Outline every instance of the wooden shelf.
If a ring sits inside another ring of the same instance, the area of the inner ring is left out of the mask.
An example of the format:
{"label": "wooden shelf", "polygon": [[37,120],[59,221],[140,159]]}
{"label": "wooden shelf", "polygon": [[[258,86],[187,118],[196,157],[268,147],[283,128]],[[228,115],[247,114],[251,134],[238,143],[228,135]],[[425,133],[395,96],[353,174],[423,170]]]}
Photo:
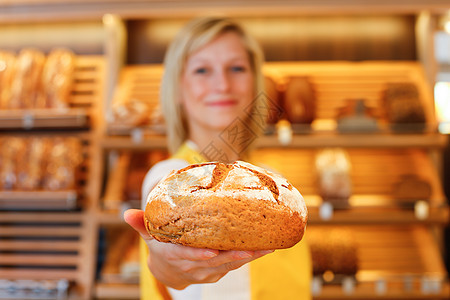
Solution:
{"label": "wooden shelf", "polygon": [[28,130],[32,129],[55,128],[84,128],[89,126],[89,116],[87,110],[77,109],[63,109],[59,110],[53,109],[42,109],[40,110],[0,110],[0,129],[24,129]]}
{"label": "wooden shelf", "polygon": [[[101,141],[101,145],[104,149],[113,150],[148,150],[163,149],[167,149],[167,144],[166,137],[161,135],[146,136],[142,136],[141,133],[137,133],[134,137],[132,136],[110,136],[106,137]],[[133,133],[130,134],[133,135]]]}
{"label": "wooden shelf", "polygon": [[76,208],[77,204],[77,190],[51,191],[40,191],[0,191],[0,209],[5,210],[11,209],[42,210],[70,210]]}
{"label": "wooden shelf", "polygon": [[396,148],[408,148],[412,147],[421,148],[443,148],[448,142],[448,137],[444,135],[436,133],[432,133],[422,134],[418,133],[404,134],[382,133],[352,134],[342,134],[334,132],[320,132],[318,133],[305,134],[303,135],[297,134],[292,137],[292,142],[286,145],[282,145],[279,141],[277,135],[267,135],[257,140],[256,147],[261,148],[278,147],[295,148],[299,149],[306,148],[335,147],[352,148],[385,148],[389,147]]}
{"label": "wooden shelf", "polygon": [[[335,147],[352,148],[409,148],[413,147],[418,148],[438,149],[443,148],[448,144],[448,136],[437,133],[428,133],[424,134],[416,133],[405,134],[383,133],[359,134],[344,134],[333,132],[318,132],[320,133],[300,134],[293,135],[292,140],[289,144],[282,144],[279,140],[277,134],[265,135],[259,138],[256,143],[256,148],[272,148],[277,147],[298,149],[311,148]],[[130,131],[129,135],[113,136],[107,136],[101,142],[104,149],[131,150],[142,150],[167,149],[166,138],[164,135],[146,135],[146,130],[137,128],[135,132]]]}
{"label": "wooden shelf", "polygon": [[355,225],[360,224],[370,224],[374,225],[383,224],[425,224],[444,225],[449,223],[450,215],[450,210],[448,206],[440,207],[433,207],[429,208],[429,216],[423,219],[419,219],[413,208],[405,209],[394,207],[378,206],[376,207],[354,207],[347,209],[334,210],[331,218],[327,219],[322,217],[319,207],[308,207],[308,211],[309,215],[308,220],[308,224],[333,224],[337,225],[342,224],[351,224]]}

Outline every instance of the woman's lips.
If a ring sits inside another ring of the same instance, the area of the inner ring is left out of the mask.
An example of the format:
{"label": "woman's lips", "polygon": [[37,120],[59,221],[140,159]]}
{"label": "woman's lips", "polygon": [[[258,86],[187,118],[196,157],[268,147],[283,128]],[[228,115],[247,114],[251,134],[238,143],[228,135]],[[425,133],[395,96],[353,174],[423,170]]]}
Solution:
{"label": "woman's lips", "polygon": [[238,102],[235,100],[230,99],[228,100],[221,100],[209,102],[207,104],[208,106],[217,107],[222,107],[233,106],[237,104]]}

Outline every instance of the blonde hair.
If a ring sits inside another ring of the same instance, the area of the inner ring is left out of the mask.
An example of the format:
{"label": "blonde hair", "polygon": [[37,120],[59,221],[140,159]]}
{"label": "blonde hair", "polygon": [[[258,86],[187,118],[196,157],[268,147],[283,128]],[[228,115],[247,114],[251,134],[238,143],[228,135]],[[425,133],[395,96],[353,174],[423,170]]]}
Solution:
{"label": "blonde hair", "polygon": [[248,54],[254,78],[254,105],[249,117],[249,126],[253,133],[260,135],[262,132],[265,124],[260,121],[265,118],[261,116],[261,111],[257,111],[254,107],[265,107],[266,97],[260,97],[259,95],[264,89],[264,82],[261,70],[264,57],[261,49],[258,43],[250,36],[245,31],[239,24],[227,18],[219,17],[201,17],[193,20],[186,25],[177,35],[167,50],[164,60],[164,72],[161,85],[160,100],[167,127],[168,146],[170,153],[174,153],[181,145],[186,140],[188,135],[186,121],[179,101],[180,91],[180,79],[186,62],[189,56],[197,50],[204,46],[220,35],[226,32],[235,32],[240,36]]}

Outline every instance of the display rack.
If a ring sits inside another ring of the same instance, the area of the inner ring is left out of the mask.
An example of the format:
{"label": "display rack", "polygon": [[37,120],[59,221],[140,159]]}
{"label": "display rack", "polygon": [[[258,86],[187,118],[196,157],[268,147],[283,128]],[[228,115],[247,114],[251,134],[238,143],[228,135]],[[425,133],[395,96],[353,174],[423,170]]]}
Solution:
{"label": "display rack", "polygon": [[[439,249],[439,241],[433,236],[433,230],[448,223],[449,211],[440,179],[440,151],[447,143],[447,137],[436,132],[432,93],[426,83],[420,64],[413,62],[314,62],[308,63],[284,62],[280,63],[266,63],[263,72],[283,85],[288,76],[308,76],[316,92],[317,108],[316,118],[311,127],[301,134],[294,134],[290,143],[282,143],[276,133],[266,135],[258,140],[254,157],[260,163],[268,165],[285,175],[303,194],[308,205],[310,234],[324,226],[346,226],[351,228],[358,237],[362,269],[357,274],[355,287],[349,295],[340,286],[325,284],[315,299],[342,299],[379,297],[387,299],[441,299],[449,290],[448,280]],[[381,119],[379,131],[373,132],[340,133],[336,127],[336,111],[342,106],[345,99],[364,98],[375,111],[382,111],[380,99],[387,83],[409,81],[418,85],[425,109],[427,122],[424,130],[403,132],[393,131],[386,120]],[[165,136],[145,126],[131,127],[107,131],[116,135],[105,136],[102,146],[106,151],[119,152],[119,159],[111,167],[107,185],[108,189],[103,200],[115,205],[116,209],[102,211],[101,222],[107,226],[121,225],[121,202],[123,198],[116,178],[126,178],[129,171],[129,155],[134,151],[153,151],[164,148]],[[342,147],[348,152],[352,167],[353,194],[346,209],[334,209],[331,217],[324,218],[321,211],[323,202],[318,192],[315,156],[320,149]],[[126,102],[140,96],[154,102],[159,90],[160,65],[125,66],[115,96]],[[417,211],[416,202],[405,203],[393,197],[392,187],[405,174],[419,175],[431,185],[431,196],[427,200],[427,215],[421,216]],[[428,276],[438,280],[439,292],[428,295],[421,291],[421,284],[426,284]],[[412,291],[405,291],[402,277],[412,275],[414,283]],[[98,295],[111,295],[105,282],[97,286]],[[378,293],[376,289],[377,282],[384,282],[388,287],[386,292]],[[383,257],[378,269],[373,257],[378,251]],[[120,295],[120,285],[111,284],[111,290]],[[387,246],[388,241],[400,241],[396,248]],[[411,261],[402,263],[398,258],[405,254]],[[420,243],[421,238],[429,243]]]}
{"label": "display rack", "polygon": [[[29,298],[34,296],[24,294],[30,286],[21,286],[23,282],[28,280],[36,289],[40,286],[43,297],[66,297],[70,299],[87,299],[91,297],[96,257],[97,232],[93,223],[93,205],[99,194],[100,163],[98,140],[99,117],[102,106],[105,71],[104,58],[100,56],[77,56],[73,82],[68,109],[60,111],[46,110],[8,111],[0,110],[0,128],[2,137],[35,138],[74,138],[79,141],[81,164],[77,166],[75,188],[67,190],[0,190],[0,253],[0,279],[8,281],[11,285],[9,297]],[[60,289],[56,295],[44,294],[54,285]]]}

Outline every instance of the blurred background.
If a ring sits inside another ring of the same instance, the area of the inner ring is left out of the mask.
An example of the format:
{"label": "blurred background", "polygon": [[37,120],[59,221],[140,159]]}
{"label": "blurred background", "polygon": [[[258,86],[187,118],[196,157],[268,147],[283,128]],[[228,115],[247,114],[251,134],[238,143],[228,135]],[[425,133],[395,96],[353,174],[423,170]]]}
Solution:
{"label": "blurred background", "polygon": [[304,194],[310,214],[306,237],[311,247],[314,276],[311,288],[315,299],[449,299],[450,241],[449,216],[450,175],[450,148],[448,144],[450,129],[450,2],[445,0],[373,1],[362,3],[353,0],[279,1],[210,1],[26,0],[0,1],[0,299],[139,299],[138,237],[122,220],[124,209],[141,207],[140,189],[143,178],[151,166],[167,157],[164,121],[159,106],[159,83],[163,70],[161,65],[168,44],[183,24],[195,16],[213,14],[227,15],[238,20],[262,45],[266,60],[263,68],[271,115],[264,135],[257,144],[256,158],[282,173]]}

